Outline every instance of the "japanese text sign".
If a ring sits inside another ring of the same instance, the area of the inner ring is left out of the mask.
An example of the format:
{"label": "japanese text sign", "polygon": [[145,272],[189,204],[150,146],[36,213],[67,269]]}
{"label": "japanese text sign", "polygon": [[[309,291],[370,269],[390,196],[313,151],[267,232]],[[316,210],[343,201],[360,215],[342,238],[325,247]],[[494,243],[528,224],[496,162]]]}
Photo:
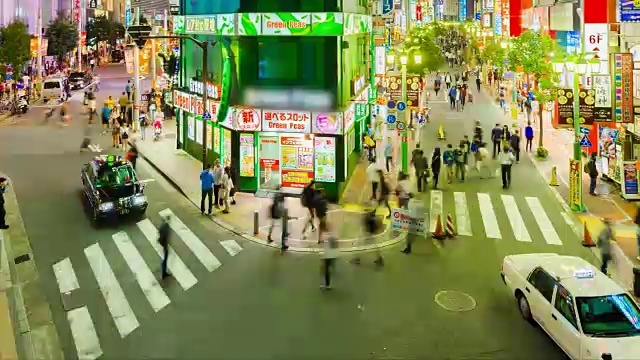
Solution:
{"label": "japanese text sign", "polygon": [[342,135],[342,129],[343,121],[341,113],[328,113],[314,112],[312,115],[313,133],[318,134],[323,134]]}
{"label": "japanese text sign", "polygon": [[616,53],[614,56],[614,74],[615,96],[614,113],[616,122],[629,123],[633,123],[633,81],[632,77],[633,73],[633,61],[631,53]]}
{"label": "japanese text sign", "polygon": [[261,119],[261,111],[251,108],[245,108],[237,111],[236,116],[236,122],[235,129],[242,131],[260,131]]}
{"label": "japanese text sign", "polygon": [[179,91],[174,91],[174,106],[178,108],[183,110],[190,111],[190,105],[189,94]]}
{"label": "japanese text sign", "polygon": [[292,111],[262,110],[262,130],[266,132],[280,132],[303,133],[311,133],[311,113],[307,112]]}
{"label": "japanese text sign", "polygon": [[608,75],[593,75],[593,90],[595,90],[595,100],[594,121],[599,122],[609,122],[613,121],[612,114],[611,82],[611,77]]}
{"label": "japanese text sign", "polygon": [[190,34],[216,34],[216,16],[194,16],[192,17],[187,17],[185,27],[185,33]]}
{"label": "japanese text sign", "polygon": [[353,102],[350,107],[346,110],[345,110],[343,114],[344,126],[345,133],[348,132],[355,121],[355,105]]}

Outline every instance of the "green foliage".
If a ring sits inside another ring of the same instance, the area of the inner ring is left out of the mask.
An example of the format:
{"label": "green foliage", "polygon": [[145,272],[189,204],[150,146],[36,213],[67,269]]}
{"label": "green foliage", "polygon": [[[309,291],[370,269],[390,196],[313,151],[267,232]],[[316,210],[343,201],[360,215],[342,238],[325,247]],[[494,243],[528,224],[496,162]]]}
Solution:
{"label": "green foliage", "polygon": [[537,84],[534,91],[535,98],[542,103],[552,100],[552,95],[550,90],[555,86],[554,81],[555,76],[552,65],[549,59],[551,53],[556,49],[556,45],[553,39],[549,35],[541,34],[540,32],[530,31],[523,32],[520,36],[511,39],[510,47],[507,55],[510,70],[515,71],[521,66],[523,74],[532,74]]}
{"label": "green foliage", "polygon": [[502,67],[504,63],[504,58],[507,57],[507,50],[502,48],[501,43],[490,42],[486,44],[481,53],[481,58],[484,63],[490,64],[495,66]]}
{"label": "green foliage", "polygon": [[31,58],[30,49],[30,37],[27,26],[23,21],[16,20],[8,24],[7,27],[0,28],[0,35],[3,40],[2,46],[0,46],[0,63],[13,65],[14,72],[19,73],[27,61]]}
{"label": "green foliage", "polygon": [[48,39],[48,53],[57,56],[60,60],[69,52],[77,48],[78,34],[77,26],[62,14],[58,14],[58,17],[51,22],[46,30],[46,35]]}
{"label": "green foliage", "polygon": [[543,160],[547,158],[549,154],[548,150],[541,146],[539,146],[536,151],[536,158],[540,160]]}
{"label": "green foliage", "polygon": [[[444,57],[440,48],[435,42],[435,31],[425,27],[421,28],[413,28],[404,41],[404,50],[407,51],[414,46],[414,50],[409,55],[409,60],[407,66],[408,73],[423,74],[439,70],[445,63]],[[421,55],[421,63],[415,63],[414,61],[414,55]]]}
{"label": "green foliage", "polygon": [[91,41],[102,41],[107,42],[112,45],[115,45],[116,40],[124,38],[125,29],[122,24],[112,21],[105,16],[101,16],[95,18],[87,24],[86,30],[87,32],[87,38]]}

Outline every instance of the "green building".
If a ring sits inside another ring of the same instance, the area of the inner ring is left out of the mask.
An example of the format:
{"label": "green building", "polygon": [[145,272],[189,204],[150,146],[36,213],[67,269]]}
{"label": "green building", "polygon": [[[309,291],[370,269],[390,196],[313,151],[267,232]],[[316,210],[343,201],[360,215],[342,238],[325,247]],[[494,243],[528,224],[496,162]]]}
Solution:
{"label": "green building", "polygon": [[[178,146],[201,160],[203,146],[207,147],[207,162],[216,157],[236,169],[236,186],[242,191],[274,190],[281,186],[284,191],[297,192],[314,178],[330,197],[337,200],[355,167],[361,146],[360,139],[369,119],[370,39],[372,25],[365,0],[228,0],[222,1],[182,0],[181,15],[173,18],[173,32],[216,43],[208,49],[209,107],[203,109],[202,49],[190,40],[181,40],[179,71],[179,89],[172,93],[178,121]],[[204,112],[211,114],[211,121],[201,119]]]}

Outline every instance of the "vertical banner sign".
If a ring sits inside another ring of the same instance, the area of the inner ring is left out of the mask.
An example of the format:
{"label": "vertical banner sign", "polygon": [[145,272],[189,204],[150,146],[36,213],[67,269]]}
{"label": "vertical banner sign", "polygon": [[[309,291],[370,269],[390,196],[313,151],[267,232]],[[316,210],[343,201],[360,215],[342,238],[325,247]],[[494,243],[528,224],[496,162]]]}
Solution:
{"label": "vertical banner sign", "polygon": [[577,160],[569,159],[570,171],[570,186],[569,193],[570,207],[575,208],[580,208],[582,204],[582,196],[581,185],[580,187],[582,181],[581,176],[582,173],[581,168],[581,161]]}
{"label": "vertical banner sign", "polygon": [[595,58],[601,61],[600,75],[609,74],[609,67],[608,63],[609,59],[608,42],[609,24],[600,24],[584,23],[584,44],[583,48],[585,52],[595,52],[594,57]]}
{"label": "vertical banner sign", "polygon": [[390,15],[393,10],[393,0],[381,0],[382,2],[382,15]]}
{"label": "vertical banner sign", "polygon": [[566,89],[557,89],[557,109],[558,113],[557,117],[559,126],[573,124],[573,114],[574,106],[573,89],[568,88]]}
{"label": "vertical banner sign", "polygon": [[125,17],[125,26],[128,27],[132,25],[132,17],[131,10],[132,12],[131,4],[131,0],[126,0]]}
{"label": "vertical banner sign", "polygon": [[502,21],[502,32],[505,37],[509,37],[510,35],[510,5],[508,0],[503,0],[502,3],[501,11]]}
{"label": "vertical banner sign", "polygon": [[595,98],[594,121],[599,122],[609,122],[613,121],[612,114],[611,80],[610,75],[593,75],[593,90],[595,90]]}
{"label": "vertical banner sign", "polygon": [[459,0],[459,6],[458,4],[459,12],[459,20],[460,22],[464,22],[466,20],[467,16],[467,7],[466,5],[467,1],[465,0]]}
{"label": "vertical banner sign", "polygon": [[633,123],[633,106],[632,83],[633,61],[631,53],[617,53],[613,55],[614,59],[613,69],[614,71],[615,107],[614,111],[615,115],[615,121],[619,123]]}
{"label": "vertical banner sign", "polygon": [[422,11],[422,7],[421,5],[417,5],[416,8],[416,20],[418,21],[422,21],[423,19]]}
{"label": "vertical banner sign", "polygon": [[79,24],[81,19],[81,0],[73,0],[73,6],[74,20],[75,24]]}
{"label": "vertical banner sign", "polygon": [[506,0],[495,0],[494,4],[495,8],[494,17],[494,34],[497,36],[502,36],[503,31],[502,26],[502,10],[501,12],[502,6],[502,1],[508,1]]}

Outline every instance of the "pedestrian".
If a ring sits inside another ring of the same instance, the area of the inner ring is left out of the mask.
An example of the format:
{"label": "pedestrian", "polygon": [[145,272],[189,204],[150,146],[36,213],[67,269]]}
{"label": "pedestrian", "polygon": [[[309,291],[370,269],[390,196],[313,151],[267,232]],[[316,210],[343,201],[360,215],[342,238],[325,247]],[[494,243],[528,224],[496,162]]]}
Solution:
{"label": "pedestrian", "polygon": [[126,110],[129,103],[129,99],[126,92],[122,92],[121,96],[118,99],[119,111],[117,112],[121,113],[124,113]]}
{"label": "pedestrian", "polygon": [[128,124],[125,123],[121,125],[120,130],[121,128],[120,143],[122,147],[122,150],[126,152],[126,150],[128,146],[129,133],[129,129]]}
{"label": "pedestrian", "polygon": [[506,110],[505,103],[505,89],[503,85],[500,85],[499,92],[499,101],[500,109],[502,109]]}
{"label": "pedestrian", "polygon": [[612,228],[610,219],[603,219],[604,227],[601,231],[598,236],[597,245],[600,250],[602,264],[601,267],[601,272],[607,275],[608,263],[612,260],[611,251],[611,242],[614,238],[613,230]]}
{"label": "pedestrian", "polygon": [[445,78],[445,82],[447,90],[449,90],[451,87],[451,77],[449,73],[446,73]]}
{"label": "pedestrian", "polygon": [[449,87],[449,93],[450,109],[452,110],[454,109],[456,104],[455,105],[456,97],[455,99],[456,94],[456,90],[455,87],[451,87],[450,89]]}
{"label": "pedestrian", "polygon": [[483,142],[483,129],[479,120],[476,120],[476,122],[474,130],[474,137],[478,138],[479,142]]}
{"label": "pedestrian", "polygon": [[380,196],[378,200],[377,207],[379,207],[381,203],[385,205],[390,213],[387,216],[387,218],[390,218],[391,214],[391,208],[389,204],[390,188],[388,184],[385,179],[384,174],[382,170],[378,170],[379,181],[380,187]]}
{"label": "pedestrian", "polygon": [[223,213],[228,215],[230,206],[230,195],[232,190],[234,186],[233,181],[231,175],[231,170],[229,166],[226,166],[224,169],[221,186],[221,199],[224,205]]}
{"label": "pedestrian", "polygon": [[454,154],[455,170],[456,178],[463,182],[464,182],[466,169],[464,161],[465,155],[464,143],[462,141],[457,148],[453,150]]}
{"label": "pedestrian", "polygon": [[385,157],[386,171],[390,173],[390,167],[393,163],[393,149],[391,137],[387,137],[387,142],[385,145],[384,154],[385,152]]}
{"label": "pedestrian", "polygon": [[111,108],[109,108],[107,103],[105,102],[102,109],[101,114],[101,120],[103,128],[103,130],[101,134],[105,134],[108,132],[109,128],[109,124],[112,112]]}
{"label": "pedestrian", "polygon": [[319,225],[318,239],[318,243],[321,243],[323,240],[323,231],[322,225],[327,223],[328,206],[328,202],[321,190],[315,189],[315,194],[313,200],[313,210],[315,214],[318,219]]}
{"label": "pedestrian", "polygon": [[509,142],[511,148],[515,156],[515,159],[516,163],[520,163],[520,137],[519,132],[520,131],[516,130],[515,129],[514,134],[511,135]]}
{"label": "pedestrian", "polygon": [[530,98],[528,97],[527,96],[524,102],[524,106],[527,114],[527,121],[529,122],[531,121],[532,107],[532,103]]}
{"label": "pedestrian", "polygon": [[460,143],[461,147],[463,150],[463,161],[465,166],[465,170],[467,170],[468,165],[469,161],[469,156],[471,152],[471,148],[472,144],[469,139],[468,135],[464,135],[463,138]]}
{"label": "pedestrian", "polygon": [[212,205],[213,185],[215,181],[214,175],[212,171],[211,165],[207,165],[209,166],[200,173],[201,191],[201,199],[200,206],[201,214],[204,215],[205,213],[205,200],[208,196],[208,215],[212,215]]}
{"label": "pedestrian", "polygon": [[371,194],[370,200],[375,200],[377,197],[377,193],[379,182],[378,169],[377,165],[375,161],[370,159],[370,162],[368,166],[366,171],[368,180],[371,184],[372,193]]}
{"label": "pedestrian", "polygon": [[584,171],[588,174],[590,178],[589,193],[590,195],[595,196],[596,195],[595,191],[597,182],[597,178],[599,174],[597,168],[596,163],[596,159],[597,155],[594,151],[590,156],[589,160],[584,167]]}
{"label": "pedestrian", "polygon": [[501,169],[503,189],[509,189],[511,182],[511,169],[513,162],[515,158],[510,148],[507,146],[504,151],[500,153],[498,159],[501,165]]}
{"label": "pedestrian", "polygon": [[490,171],[490,167],[488,163],[489,159],[489,154],[486,148],[486,143],[480,143],[478,149],[476,160],[476,168],[479,174],[481,179],[483,179],[485,173],[489,178],[491,174]]}
{"label": "pedestrian", "polygon": [[526,142],[525,151],[530,152],[532,151],[532,142],[534,135],[533,129],[531,125],[531,124],[530,120],[525,128],[525,134]]}
{"label": "pedestrian", "polygon": [[[367,209],[363,215],[365,235],[364,242],[365,246],[370,245],[374,243],[375,236],[379,231],[382,227],[382,223],[376,214],[376,208],[372,209]],[[373,263],[378,266],[384,266],[384,261],[381,255],[380,249],[376,248],[375,252],[376,258]],[[356,255],[352,261],[354,264],[359,265],[360,263],[360,256]]]}
{"label": "pedestrian", "polygon": [[133,143],[130,147],[128,153],[127,151],[126,159],[131,162],[133,169],[136,170],[137,161],[139,154],[137,147]]}
{"label": "pedestrian", "polygon": [[450,185],[451,184],[455,175],[454,173],[455,157],[453,146],[449,143],[443,155],[443,161],[446,167],[447,173],[446,171],[447,181]]}
{"label": "pedestrian", "polygon": [[476,78],[475,82],[476,81],[477,90],[478,94],[481,90],[481,81],[479,73],[477,76],[476,74]]}
{"label": "pedestrian", "polygon": [[113,127],[111,132],[112,134],[112,144],[113,148],[120,148],[121,140],[121,133],[120,126],[119,122],[115,121],[114,122]]}
{"label": "pedestrian", "polygon": [[336,236],[331,232],[329,231],[327,223],[320,222],[320,232],[325,234],[326,241],[322,239],[325,243],[322,253],[322,267],[324,278],[324,284],[320,285],[321,290],[330,290],[332,286],[331,278],[333,270],[338,253],[338,245]]}
{"label": "pedestrian", "polygon": [[6,215],[4,195],[8,190],[8,181],[6,177],[0,177],[0,229],[4,230],[9,229],[9,225],[6,222]]}
{"label": "pedestrian", "polygon": [[213,194],[214,192],[214,203],[216,208],[220,208],[222,204],[222,200],[219,195],[220,190],[222,186],[222,180],[224,171],[217,158],[214,163],[213,172],[213,176],[215,180]]}
{"label": "pedestrian", "polygon": [[84,131],[84,137],[82,142],[80,146],[80,151],[87,150],[91,149],[91,140],[92,124],[88,123]]}
{"label": "pedestrian", "polygon": [[128,80],[126,85],[125,86],[125,90],[128,99],[131,99],[131,93],[132,89],[131,84],[131,80]]}
{"label": "pedestrian", "polygon": [[158,231],[158,240],[163,250],[163,255],[161,265],[161,273],[162,279],[165,279],[171,275],[167,270],[168,266],[169,244],[170,226],[170,216],[166,215],[163,219]]}
{"label": "pedestrian", "polygon": [[396,191],[398,202],[399,207],[408,210],[409,201],[412,196],[410,189],[409,182],[409,176],[406,174],[401,172],[398,176],[397,186]]}
{"label": "pedestrian", "polygon": [[[273,241],[272,236],[273,230],[277,222],[278,221],[283,218],[285,211],[285,197],[282,192],[280,187],[278,187],[269,210],[270,219],[269,234],[268,232],[267,243],[272,243]],[[289,236],[284,234],[285,229],[283,229],[283,237]]]}
{"label": "pedestrian", "polygon": [[437,75],[435,80],[434,83],[434,91],[437,98],[441,85],[441,82],[440,77],[441,76]]}
{"label": "pedestrian", "polygon": [[504,125],[502,131],[502,147],[504,148],[510,145],[511,133],[509,129],[508,125]]}
{"label": "pedestrian", "polygon": [[496,123],[494,128],[492,130],[491,134],[491,138],[493,145],[493,153],[492,157],[495,159],[497,154],[501,152],[501,142],[503,135],[503,131],[499,124]]}
{"label": "pedestrian", "polygon": [[301,196],[301,202],[302,206],[308,210],[309,216],[308,220],[305,224],[302,231],[302,238],[306,240],[306,232],[309,225],[311,226],[311,231],[314,232],[316,231],[315,222],[315,214],[313,205],[315,194],[316,196],[314,187],[316,182],[313,180],[303,188]]}
{"label": "pedestrian", "polygon": [[428,162],[425,156],[423,151],[421,150],[412,161],[415,169],[417,188],[417,192],[422,192],[422,188],[426,188],[427,184],[428,172]]}
{"label": "pedestrian", "polygon": [[142,111],[141,110],[140,119],[139,117],[140,135],[141,139],[144,141],[146,137],[146,130],[149,124],[149,120],[148,120],[146,112]]}
{"label": "pedestrian", "polygon": [[93,74],[95,66],[95,62],[94,58],[91,58],[90,61],[90,65],[91,71]]}
{"label": "pedestrian", "polygon": [[460,95],[460,101],[462,110],[464,110],[465,102],[466,104],[467,92],[467,86],[468,85],[464,84],[460,87],[461,94]]}

